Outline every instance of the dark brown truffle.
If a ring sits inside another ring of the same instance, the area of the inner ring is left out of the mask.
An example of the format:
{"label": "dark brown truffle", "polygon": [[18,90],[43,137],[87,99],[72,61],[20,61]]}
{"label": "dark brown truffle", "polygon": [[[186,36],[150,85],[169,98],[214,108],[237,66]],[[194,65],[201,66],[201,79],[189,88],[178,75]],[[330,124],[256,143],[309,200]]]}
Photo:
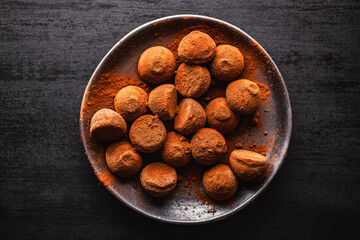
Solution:
{"label": "dark brown truffle", "polygon": [[162,197],[169,194],[175,187],[177,182],[177,174],[174,168],[164,163],[159,162],[155,162],[148,165],[143,169],[140,176],[140,180],[143,187],[148,193],[155,197]]}
{"label": "dark brown truffle", "polygon": [[175,58],[172,52],[168,49],[164,47],[160,46],[156,46],[148,49],[141,55],[138,64],[138,71],[142,79],[150,83],[158,84],[166,81],[170,79],[174,74],[176,65]]}
{"label": "dark brown truffle", "polygon": [[125,133],[127,129],[127,125],[125,121],[121,115],[114,111],[110,109],[105,109],[105,108],[96,112],[93,116],[91,120],[90,127],[90,132],[91,136],[97,140],[106,142],[113,141],[120,139]]}
{"label": "dark brown truffle", "polygon": [[236,192],[238,188],[238,182],[235,175],[231,170],[229,166],[224,164],[218,164],[213,167],[205,172],[203,176],[203,186],[205,190],[209,197],[215,200],[221,201],[226,200],[232,197]]}
{"label": "dark brown truffle", "polygon": [[229,84],[226,90],[226,100],[228,105],[232,110],[241,114],[250,114],[254,112],[258,107],[261,101],[260,94],[260,90],[256,83],[252,81],[245,79],[240,79]]}
{"label": "dark brown truffle", "polygon": [[197,98],[204,94],[209,88],[211,82],[211,78],[210,73],[206,67],[201,65],[189,65],[184,63],[179,66],[175,78],[175,84],[176,88],[181,95],[185,97]]}
{"label": "dark brown truffle", "polygon": [[121,177],[128,177],[132,176],[137,173],[140,169],[142,165],[142,157],[139,153],[138,154],[128,141],[121,141],[112,144],[107,148],[106,153],[106,162],[110,170],[114,173]]}
{"label": "dark brown truffle", "polygon": [[164,161],[170,165],[174,166],[175,167],[182,167],[186,165],[190,162],[192,158],[190,148],[190,141],[180,134],[175,132],[169,132],[167,135],[167,139],[162,149],[161,156]]}
{"label": "dark brown truffle", "polygon": [[242,72],[244,68],[244,60],[243,56],[239,50],[239,49],[233,46],[229,45],[221,45],[217,47],[216,46],[215,55],[210,64],[210,70],[212,75],[217,79],[223,81],[230,81],[235,79],[239,77]]}
{"label": "dark brown truffle", "polygon": [[239,122],[239,116],[231,110],[228,106],[226,102],[226,98],[220,97],[213,100],[207,105],[205,109],[207,122],[208,126],[217,130],[222,133],[227,133],[233,131],[237,126]]}
{"label": "dark brown truffle", "polygon": [[135,148],[137,150],[145,153],[149,153],[154,152],[158,150],[162,147],[165,142],[166,138],[166,129],[164,125],[161,121],[157,116],[149,115],[144,115],[137,119],[132,125],[129,132],[129,137],[132,144]]}
{"label": "dark brown truffle", "polygon": [[246,150],[234,150],[231,154],[229,159],[231,168],[239,179],[245,180],[249,181],[254,179],[261,175],[264,172],[268,165],[268,162],[266,157],[258,153],[252,151]]}
{"label": "dark brown truffle", "polygon": [[174,120],[174,126],[175,130],[184,135],[188,135],[191,134],[204,127],[206,123],[206,114],[202,106],[196,101],[190,98],[186,98],[181,101],[179,105],[178,113]]}
{"label": "dark brown truffle", "polygon": [[177,92],[174,85],[170,84],[163,84],[152,90],[149,95],[149,107],[152,112],[156,115],[158,115],[160,119],[165,120],[169,120],[173,118],[175,116],[177,103]]}
{"label": "dark brown truffle", "polygon": [[133,121],[139,117],[147,113],[148,98],[148,94],[144,90],[139,87],[135,86],[126,86],[118,91],[115,97],[114,102],[114,106],[116,111],[124,118],[129,121]]}
{"label": "dark brown truffle", "polygon": [[217,131],[213,129],[209,128],[203,128],[195,133],[191,140],[191,151],[194,158],[199,164],[206,165],[210,165],[215,163],[223,157],[227,151],[227,147],[226,142],[223,136]]}
{"label": "dark brown truffle", "polygon": [[214,57],[216,45],[214,41],[210,36],[205,33],[195,30],[197,31],[193,31],[183,38],[180,43],[178,49],[178,54],[181,60],[189,64],[198,64],[205,63],[209,61]]}

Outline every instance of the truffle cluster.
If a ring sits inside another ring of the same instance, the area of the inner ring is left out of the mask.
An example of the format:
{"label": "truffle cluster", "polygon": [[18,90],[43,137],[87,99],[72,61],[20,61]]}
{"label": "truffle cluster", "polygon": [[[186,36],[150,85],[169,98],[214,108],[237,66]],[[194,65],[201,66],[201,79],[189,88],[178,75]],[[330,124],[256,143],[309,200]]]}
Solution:
{"label": "truffle cluster", "polygon": [[[193,160],[198,164],[206,166],[202,181],[204,190],[210,198],[219,201],[231,198],[238,190],[238,179],[248,181],[252,180],[260,176],[267,169],[268,162],[265,156],[251,151],[243,150],[234,150],[229,157],[229,165],[218,163],[226,157],[227,145],[223,134],[233,131],[238,125],[242,114],[247,115],[254,113],[261,102],[259,86],[254,82],[240,77],[245,65],[243,56],[238,48],[228,45],[216,45],[215,41],[208,35],[200,31],[192,31],[182,39],[178,47],[178,53],[180,64],[176,70],[176,56],[167,48],[160,46],[150,47],[140,57],[137,68],[140,76],[144,81],[156,85],[149,94],[140,87],[130,85],[120,89],[114,99],[114,110],[102,108],[93,115],[90,125],[90,134],[94,139],[104,142],[112,142],[106,149],[105,160],[110,170],[120,177],[130,177],[136,174],[141,170],[140,177],[141,184],[148,193],[156,197],[163,197],[175,189],[177,182],[177,172],[175,168],[184,167]],[[213,78],[228,83],[225,96],[212,99],[208,104],[200,104],[198,98],[203,96],[208,90]],[[151,153],[160,151],[163,162],[154,162],[149,164],[142,169],[144,153]],[[165,126],[173,125],[168,131]]]}

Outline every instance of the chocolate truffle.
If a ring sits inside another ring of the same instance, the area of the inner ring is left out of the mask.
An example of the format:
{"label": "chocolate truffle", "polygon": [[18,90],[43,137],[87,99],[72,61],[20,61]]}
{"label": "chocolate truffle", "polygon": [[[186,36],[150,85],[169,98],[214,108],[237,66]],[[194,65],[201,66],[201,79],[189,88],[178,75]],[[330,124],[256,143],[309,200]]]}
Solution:
{"label": "chocolate truffle", "polygon": [[148,98],[148,94],[144,90],[139,87],[135,86],[126,86],[118,91],[114,99],[114,106],[116,111],[124,118],[129,121],[133,121],[139,117],[147,113]]}
{"label": "chocolate truffle", "polygon": [[168,120],[172,119],[175,115],[177,103],[177,92],[174,85],[170,84],[164,84],[157,87],[150,92],[149,97],[149,107],[153,114],[158,115],[160,119],[164,120]]}
{"label": "chocolate truffle", "polygon": [[175,85],[177,90],[182,96],[187,97],[196,98],[201,96],[207,91],[209,87],[211,82],[211,78],[210,73],[205,66],[197,65],[190,65],[183,63],[179,66],[175,78]]}
{"label": "chocolate truffle", "polygon": [[245,79],[240,79],[229,84],[226,90],[226,100],[228,105],[232,110],[241,114],[250,114],[254,112],[258,107],[260,103],[261,98],[260,97],[260,90],[256,83],[252,81]]}
{"label": "chocolate truffle", "polygon": [[205,63],[209,61],[214,57],[216,45],[214,41],[210,36],[205,33],[195,30],[197,31],[193,31],[183,38],[180,43],[178,49],[178,54],[181,60],[186,63],[191,64],[200,64]]}
{"label": "chocolate truffle", "polygon": [[129,142],[125,141],[119,141],[121,142],[116,142],[110,145],[106,150],[106,162],[110,170],[114,173],[121,177],[128,177],[132,176],[139,171],[142,165],[142,156],[133,148]]}
{"label": "chocolate truffle", "polygon": [[175,71],[176,61],[175,63],[175,58],[172,52],[168,49],[164,47],[160,46],[156,46],[148,49],[141,55],[138,64],[138,71],[142,79],[150,83],[158,84],[166,81],[170,79],[173,75]]}
{"label": "chocolate truffle", "polygon": [[169,194],[175,187],[177,182],[177,174],[174,168],[164,163],[159,162],[155,162],[146,166],[142,171],[140,175],[141,184],[146,191],[150,194],[155,197],[162,197]]}
{"label": "chocolate truffle", "polygon": [[210,64],[210,69],[212,76],[219,80],[224,81],[230,81],[235,79],[239,77],[243,70],[244,66],[244,60],[243,56],[239,50],[239,49],[233,46],[229,45],[221,45],[217,47],[216,46],[215,55]]}
{"label": "chocolate truffle", "polygon": [[197,162],[202,165],[211,165],[217,162],[221,158],[226,154],[227,148],[226,142],[223,136],[217,131],[213,129],[209,128],[203,128],[196,132],[193,136],[191,140],[191,149],[192,155]]}
{"label": "chocolate truffle", "polygon": [[229,159],[231,168],[239,179],[245,180],[249,181],[254,179],[261,175],[264,172],[268,165],[268,162],[266,157],[258,153],[252,151],[246,150],[234,150],[231,154]]}
{"label": "chocolate truffle", "polygon": [[129,133],[129,137],[132,144],[135,148],[137,150],[145,153],[149,153],[154,152],[158,150],[162,147],[166,140],[166,129],[164,125],[161,121],[157,116],[149,115],[144,115],[135,120],[130,129]]}
{"label": "chocolate truffle", "polygon": [[235,175],[231,170],[229,166],[224,164],[218,164],[213,167],[205,172],[203,176],[203,186],[205,190],[209,197],[215,200],[220,201],[226,200],[232,197],[236,192],[238,188],[238,182]]}
{"label": "chocolate truffle", "polygon": [[113,110],[104,108],[96,112],[93,116],[91,120],[90,127],[90,133],[92,137],[99,141],[107,142],[116,140],[121,138],[125,133],[127,129],[127,125],[125,121],[122,116]]}
{"label": "chocolate truffle", "polygon": [[182,167],[188,164],[191,160],[192,159],[190,147],[190,141],[180,134],[175,132],[170,132],[167,134],[167,138],[165,143],[162,149],[161,156],[164,161],[170,165],[174,166],[175,167]]}
{"label": "chocolate truffle", "polygon": [[174,120],[174,127],[176,131],[184,135],[188,135],[191,134],[204,127],[206,123],[206,114],[202,106],[196,101],[190,98],[185,98],[180,102],[178,110],[178,114],[176,116]]}
{"label": "chocolate truffle", "polygon": [[208,126],[217,130],[222,133],[227,133],[233,131],[237,126],[239,122],[239,116],[231,110],[228,106],[226,102],[226,98],[220,97],[213,100],[207,105],[205,109],[207,122]]}

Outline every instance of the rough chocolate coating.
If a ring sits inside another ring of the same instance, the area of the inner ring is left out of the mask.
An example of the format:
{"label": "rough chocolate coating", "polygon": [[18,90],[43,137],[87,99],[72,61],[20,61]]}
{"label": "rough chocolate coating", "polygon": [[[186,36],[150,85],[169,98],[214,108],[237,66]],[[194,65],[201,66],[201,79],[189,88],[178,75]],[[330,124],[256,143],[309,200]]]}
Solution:
{"label": "rough chocolate coating", "polygon": [[112,144],[106,149],[106,153],[105,155],[107,164],[110,170],[114,173],[121,177],[128,177],[132,176],[137,173],[140,169],[143,163],[142,156],[133,148],[129,142],[125,141],[119,141],[121,142],[116,142]]}
{"label": "rough chocolate coating", "polygon": [[183,63],[179,66],[175,78],[175,84],[176,88],[181,95],[185,97],[197,98],[204,94],[208,89],[210,85],[211,81],[211,77],[210,73],[206,67],[201,65],[190,65]]}
{"label": "rough chocolate coating", "polygon": [[252,151],[246,150],[235,150],[231,153],[229,161],[231,168],[238,178],[244,180],[249,181],[254,179],[258,177],[264,172],[268,165],[268,162],[266,157],[258,153]]}
{"label": "rough chocolate coating", "polygon": [[195,30],[190,33],[182,39],[179,45],[178,50],[178,54],[181,60],[186,63],[191,64],[200,64],[205,63],[211,60],[214,56],[215,52],[216,44],[212,38],[207,34],[200,31]]}
{"label": "rough chocolate coating", "polygon": [[174,126],[175,130],[183,135],[187,135],[191,134],[204,127],[206,123],[206,114],[202,106],[196,101],[190,98],[184,98],[180,103],[178,109],[178,113],[175,118],[174,121]]}
{"label": "rough chocolate coating", "polygon": [[196,132],[193,136],[191,140],[191,149],[192,155],[197,162],[202,165],[211,165],[215,163],[222,158],[225,154],[227,150],[227,145],[225,140],[223,136],[217,131],[213,129],[209,128],[203,128]]}
{"label": "rough chocolate coating", "polygon": [[175,71],[176,63],[175,58],[172,52],[168,49],[164,47],[160,46],[156,46],[148,49],[141,55],[138,64],[138,71],[142,79],[150,83],[158,84],[166,81],[170,79],[173,75]]}
{"label": "rough chocolate coating", "polygon": [[149,115],[144,115],[137,119],[132,125],[129,132],[129,137],[131,142],[135,149],[141,152],[148,153],[154,152],[158,150],[162,147],[166,140],[166,129],[164,125],[161,121],[157,116]]}
{"label": "rough chocolate coating", "polygon": [[252,81],[245,79],[240,79],[229,84],[226,90],[226,100],[228,105],[232,110],[241,114],[250,114],[254,112],[258,107],[261,101],[260,90],[256,83]]}
{"label": "rough chocolate coating", "polygon": [[150,92],[149,97],[149,107],[153,114],[158,115],[160,119],[165,120],[170,120],[175,116],[177,103],[177,92],[174,85],[170,84],[164,84],[157,87]]}
{"label": "rough chocolate coating", "polygon": [[155,162],[147,165],[141,172],[140,177],[141,184],[146,191],[150,194],[155,197],[162,197],[167,195],[175,188],[177,181],[177,174],[174,168],[164,163],[159,162]]}
{"label": "rough chocolate coating", "polygon": [[213,128],[222,133],[227,133],[233,131],[237,126],[239,122],[240,117],[230,109],[226,102],[226,100],[224,97],[220,97],[213,100],[206,106],[205,110],[206,114],[207,124],[210,128]]}
{"label": "rough chocolate coating", "polygon": [[96,112],[93,116],[91,120],[90,127],[90,133],[92,137],[99,141],[108,142],[117,140],[121,138],[125,134],[127,129],[127,125],[125,121],[122,116],[113,110],[104,108]]}
{"label": "rough chocolate coating", "polygon": [[244,68],[244,60],[243,56],[239,50],[239,49],[233,46],[229,45],[218,45],[215,50],[215,55],[210,64],[210,69],[212,76],[219,80],[224,81],[230,81],[235,79],[239,77],[242,72]]}
{"label": "rough chocolate coating", "polygon": [[163,146],[161,154],[162,159],[167,163],[172,166],[177,167],[182,167],[186,165],[191,161],[192,157],[190,147],[190,141],[180,134],[176,132],[170,132],[167,134],[167,138],[165,143]]}
{"label": "rough chocolate coating", "polygon": [[139,87],[135,86],[126,86],[118,91],[114,99],[114,106],[116,111],[124,118],[128,121],[133,121],[139,117],[147,113],[148,99],[148,94],[144,90]]}
{"label": "rough chocolate coating", "polygon": [[231,170],[229,166],[224,164],[218,164],[213,167],[205,172],[203,176],[203,185],[204,189],[210,198],[219,201],[223,201],[228,199],[232,197],[236,192],[238,188],[238,182],[235,175]]}

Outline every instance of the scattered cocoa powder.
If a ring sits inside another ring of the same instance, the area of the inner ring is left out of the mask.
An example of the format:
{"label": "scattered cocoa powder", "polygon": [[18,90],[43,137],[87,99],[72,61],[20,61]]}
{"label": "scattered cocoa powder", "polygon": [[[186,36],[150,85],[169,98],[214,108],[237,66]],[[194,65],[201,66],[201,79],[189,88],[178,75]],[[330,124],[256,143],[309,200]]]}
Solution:
{"label": "scattered cocoa powder", "polygon": [[[103,74],[99,76],[101,87],[91,89],[91,95],[86,103],[82,108],[82,112],[87,112],[90,116],[97,110],[104,107],[114,109],[112,100],[118,90],[125,86],[132,85],[138,86],[149,93],[152,87],[136,75],[128,75],[115,69],[114,70]],[[164,46],[170,49],[176,57],[176,65],[179,66],[180,62],[177,51],[177,47],[182,38],[191,31],[198,29],[208,34],[214,39],[217,44],[233,44],[228,37],[206,26],[194,26],[181,31],[169,38],[164,38],[159,35],[154,34],[157,41],[165,41]],[[245,62],[245,66],[241,76],[256,83],[260,90],[261,104],[267,104],[271,95],[267,86],[257,81],[254,62],[256,62],[253,56],[249,55],[247,50],[243,50],[240,46],[235,46],[242,50]],[[205,202],[209,204],[215,204],[212,200],[207,197],[202,188],[194,188],[194,183],[199,181],[203,170],[200,170],[200,175],[196,174],[197,177],[192,177],[193,172],[189,171],[189,176],[191,180],[182,181],[180,176],[178,182],[184,182],[188,181],[187,186],[198,200]],[[217,97],[224,97],[224,91],[220,89],[223,85],[226,89],[226,85],[212,80],[213,87],[210,87],[209,91],[204,94],[204,103],[200,102],[205,107],[209,101]],[[227,146],[231,145],[239,147],[232,138],[232,135],[238,135],[239,132],[252,133],[247,128],[253,128],[250,123],[250,118],[243,118],[236,131],[226,136]],[[101,175],[97,173],[102,182],[107,186],[113,185],[115,180],[111,172],[105,171]],[[256,152],[265,151],[265,156],[267,149],[266,144],[257,144],[250,149]],[[265,177],[270,174],[272,163],[269,162],[268,167],[259,178]],[[262,127],[261,120],[260,118],[255,126],[259,131]],[[241,147],[250,147],[246,141],[242,141]],[[269,108],[265,108],[264,112],[269,112]],[[234,144],[228,144],[233,140]],[[84,120],[83,115],[80,121]],[[204,168],[198,165],[200,169]],[[212,97],[212,92],[215,93]]]}

